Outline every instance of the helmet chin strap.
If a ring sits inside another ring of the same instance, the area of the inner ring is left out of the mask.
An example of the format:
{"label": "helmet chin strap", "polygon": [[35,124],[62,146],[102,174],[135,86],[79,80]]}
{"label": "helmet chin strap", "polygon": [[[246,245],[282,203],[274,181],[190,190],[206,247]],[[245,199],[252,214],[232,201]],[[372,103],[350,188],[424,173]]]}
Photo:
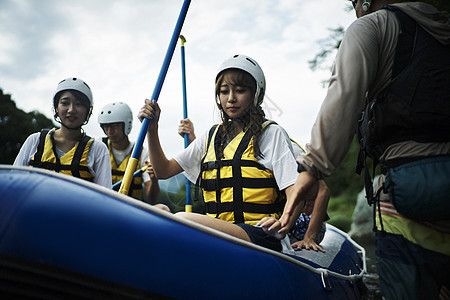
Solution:
{"label": "helmet chin strap", "polygon": [[70,130],[79,130],[83,128],[81,127],[85,124],[72,128],[67,126],[61,122],[59,122],[61,125]]}
{"label": "helmet chin strap", "polygon": [[228,116],[224,111],[223,113],[229,121],[234,122],[241,123],[244,128],[245,128],[246,125],[245,120],[244,120],[241,118],[232,118]]}
{"label": "helmet chin strap", "polygon": [[240,118],[228,118],[232,121],[237,121],[235,122],[245,123],[243,122],[245,121]]}

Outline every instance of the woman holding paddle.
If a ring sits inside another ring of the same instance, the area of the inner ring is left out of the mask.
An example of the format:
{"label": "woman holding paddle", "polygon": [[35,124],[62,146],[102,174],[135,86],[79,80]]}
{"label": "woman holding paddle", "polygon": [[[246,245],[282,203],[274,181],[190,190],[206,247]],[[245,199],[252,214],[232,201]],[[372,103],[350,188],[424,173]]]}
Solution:
{"label": "woman holding paddle", "polygon": [[[161,110],[157,102],[147,99],[138,116],[141,121],[145,118],[151,119],[147,132],[150,158],[157,176],[161,179],[169,178],[184,171],[188,179],[202,189],[205,202],[206,215],[191,213],[178,213],[177,216],[188,219],[253,243],[278,251],[282,250],[281,241],[287,234],[273,229],[281,227],[278,221],[283,205],[284,193],[288,193],[298,175],[297,168],[290,139],[285,130],[273,122],[267,121],[261,106],[265,90],[265,79],[262,69],[252,58],[242,55],[234,55],[222,64],[216,77],[216,103],[221,113],[222,123],[214,126],[207,132],[195,140],[182,152],[171,159],[167,159],[160,144],[158,132],[158,122]],[[264,227],[260,225],[261,219],[263,224],[271,224]]]}

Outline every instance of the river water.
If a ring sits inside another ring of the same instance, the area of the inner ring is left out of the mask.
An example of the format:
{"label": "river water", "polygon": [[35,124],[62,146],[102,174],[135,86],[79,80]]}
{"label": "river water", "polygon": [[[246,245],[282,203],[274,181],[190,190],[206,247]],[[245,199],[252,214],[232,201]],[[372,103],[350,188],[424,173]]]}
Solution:
{"label": "river water", "polygon": [[375,243],[374,234],[370,237],[366,236],[363,238],[353,238],[353,240],[363,247],[364,247],[366,251],[366,255],[367,273],[363,276],[363,281],[367,288],[367,293],[363,295],[363,300],[375,300],[382,299],[379,282],[379,278],[376,267],[375,262]]}

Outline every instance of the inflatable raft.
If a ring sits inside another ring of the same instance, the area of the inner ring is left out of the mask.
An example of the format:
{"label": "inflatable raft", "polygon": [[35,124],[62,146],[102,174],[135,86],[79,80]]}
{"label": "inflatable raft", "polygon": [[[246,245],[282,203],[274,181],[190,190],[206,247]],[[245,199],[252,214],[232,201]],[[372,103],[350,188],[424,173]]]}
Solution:
{"label": "inflatable raft", "polygon": [[272,251],[191,222],[179,219],[171,214],[113,191],[79,179],[36,168],[0,166],[0,294],[18,298],[34,296],[41,298],[115,298],[240,299],[361,299],[360,287],[365,269],[365,251],[344,233],[329,224],[322,245],[326,253],[303,250],[297,250],[287,254]]}

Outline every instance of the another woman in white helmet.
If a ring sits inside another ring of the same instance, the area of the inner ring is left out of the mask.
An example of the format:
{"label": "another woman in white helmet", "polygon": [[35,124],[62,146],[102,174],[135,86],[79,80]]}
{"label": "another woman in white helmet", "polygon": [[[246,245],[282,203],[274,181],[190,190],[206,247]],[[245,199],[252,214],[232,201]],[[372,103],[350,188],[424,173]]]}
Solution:
{"label": "another woman in white helmet", "polygon": [[[125,102],[114,102],[106,105],[102,108],[98,116],[98,121],[106,136],[102,141],[107,145],[109,150],[112,173],[112,183],[114,184],[123,179],[127,166],[133,150],[134,144],[130,142],[128,137],[132,129],[133,116],[130,108]],[[160,189],[159,188],[158,180],[154,173],[151,165],[149,161],[148,150],[144,147],[142,147],[140,158],[137,170],[141,169],[147,165],[148,167],[147,171],[138,176],[134,177],[129,190],[129,195],[140,200],[144,200],[153,205],[158,199]],[[145,193],[143,195],[143,185]]]}
{"label": "another woman in white helmet", "polygon": [[61,128],[45,129],[28,137],[15,160],[14,165],[19,166],[32,166],[47,169],[80,178],[111,188],[111,170],[107,146],[86,135],[82,126],[88,123],[93,107],[93,99],[90,87],[82,80],[78,78],[66,78],[59,83],[54,93],[53,100],[54,119],[61,124]]}
{"label": "another woman in white helmet", "polygon": [[189,180],[198,184],[202,188],[206,206],[206,215],[191,213],[177,213],[181,217],[186,218],[256,244],[278,251],[282,249],[280,241],[284,236],[263,228],[257,224],[264,218],[278,219],[283,205],[281,191],[289,192],[298,174],[291,142],[285,130],[273,122],[267,121],[261,106],[265,91],[265,78],[262,70],[255,60],[245,55],[234,55],[222,64],[216,76],[216,103],[221,113],[222,123],[214,126],[207,132],[195,140],[182,152],[171,159],[167,159],[161,147],[158,134],[158,122],[161,110],[155,101],[146,100],[139,114],[139,119],[150,118],[148,131],[149,153],[155,171],[159,179],[169,178],[183,171]]}

